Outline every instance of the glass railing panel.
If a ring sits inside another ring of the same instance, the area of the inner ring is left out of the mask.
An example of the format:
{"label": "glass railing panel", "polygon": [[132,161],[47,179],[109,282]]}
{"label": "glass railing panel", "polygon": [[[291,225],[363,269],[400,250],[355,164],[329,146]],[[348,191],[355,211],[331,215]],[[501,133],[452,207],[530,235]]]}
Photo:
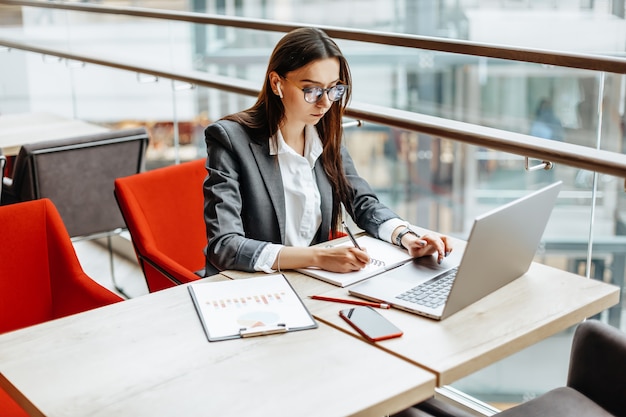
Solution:
{"label": "glass railing panel", "polygon": [[[352,28],[407,33],[456,39],[469,39],[491,43],[507,43],[520,46],[535,46],[550,48],[546,43],[555,42],[569,46],[566,50],[576,50],[581,47],[579,32],[587,28],[590,34],[584,39],[600,42],[594,50],[621,52],[618,46],[622,42],[619,17],[624,17],[624,7],[617,2],[585,0],[535,0],[529,1],[507,0],[473,0],[429,2],[365,0],[349,1],[324,0],[313,3],[305,0],[284,2],[234,1],[171,1],[135,0],[127,4],[137,7],[207,13],[284,21],[331,25]],[[116,0],[90,0],[83,3],[119,6],[120,2]],[[595,39],[593,33],[603,33]]]}
{"label": "glass railing panel", "polygon": [[198,145],[199,132],[207,123],[205,113],[198,111],[198,90],[187,84],[106,67],[15,50],[0,52],[0,113],[48,113],[68,118],[77,119],[115,129],[144,126],[150,134],[150,142],[147,154],[147,169],[205,156],[203,144]]}
{"label": "glass railing panel", "polygon": [[[597,72],[437,52],[337,40],[350,63],[353,77],[353,101],[384,106],[521,133],[588,146],[596,147],[598,118],[597,106],[601,82]],[[261,85],[267,60],[276,37],[270,35],[265,41],[257,39],[255,52],[249,52],[250,34],[238,29],[229,29],[231,41],[222,45],[209,39],[206,43],[219,46],[204,53],[198,50],[196,70],[225,75],[236,74]],[[603,84],[611,84],[605,97],[606,111],[610,108],[611,114],[605,116],[606,142],[602,148],[616,150],[620,125],[620,96],[622,77],[614,74],[608,74]]]}
{"label": "glass railing panel", "polygon": [[598,72],[528,63],[523,63],[443,53],[388,47],[379,50],[375,47],[366,51],[353,47],[354,43],[343,42],[344,50],[350,61],[354,78],[353,99],[360,102],[381,105],[484,126],[592,147],[597,146],[598,108],[599,95],[604,92],[602,148],[614,151],[622,148],[621,116],[623,111],[622,75],[608,73],[603,81]]}
{"label": "glass railing panel", "polygon": [[[520,156],[462,144],[452,141],[365,122],[362,127],[346,129],[345,142],[361,175],[368,180],[381,199],[410,221],[435,230],[464,237],[476,216],[559,179],[564,182],[564,190],[555,211],[566,210],[567,214],[576,215],[576,228],[548,227],[546,235],[567,233],[584,238],[588,237],[590,223],[591,191],[576,184],[578,170],[563,166],[561,170],[551,170],[525,171],[525,159]],[[611,210],[609,200],[598,200],[598,206],[604,207],[604,212]],[[601,213],[603,221],[608,229],[613,220]],[[605,187],[614,187],[613,183]]]}
{"label": "glass railing panel", "polygon": [[[600,51],[621,52],[623,22],[618,18],[623,16],[623,8],[610,1],[548,0],[519,1],[513,0],[413,1],[387,1],[375,0],[345,1],[327,0],[311,2],[305,0],[284,2],[233,1],[211,2],[204,0],[188,2],[187,10],[253,18],[328,25],[351,28],[415,34],[465,40],[545,48],[549,49],[557,46],[566,50],[580,50],[580,30],[586,30],[585,39],[597,43],[588,51]],[[134,3],[143,7],[162,7],[160,3],[143,0]],[[603,33],[596,37],[595,33]]]}
{"label": "glass railing panel", "polygon": [[88,86],[95,79],[111,82],[106,96],[100,95],[96,101],[94,96],[77,95],[78,106],[81,110],[79,118],[97,122],[115,129],[130,127],[146,127],[150,136],[150,145],[147,152],[146,170],[152,169],[204,157],[206,153],[203,140],[203,130],[209,122],[206,111],[199,110],[199,104],[204,91],[191,84],[124,71],[94,68],[99,73],[91,77],[86,70],[81,76],[81,80],[77,82],[77,89],[82,87],[83,91],[88,91]]}
{"label": "glass railing panel", "polygon": [[21,7],[21,20],[17,20],[11,25],[4,25],[0,30],[0,35],[39,46],[59,49],[78,54],[117,61],[177,70],[189,70],[193,68],[194,58],[194,25],[184,22],[110,14],[103,14],[30,7]]}
{"label": "glass railing panel", "polygon": [[54,56],[50,56],[15,50],[0,49],[0,113],[37,112],[45,112],[51,109],[58,115],[72,117],[75,109],[73,98],[73,82],[71,73],[80,63],[67,61]]}

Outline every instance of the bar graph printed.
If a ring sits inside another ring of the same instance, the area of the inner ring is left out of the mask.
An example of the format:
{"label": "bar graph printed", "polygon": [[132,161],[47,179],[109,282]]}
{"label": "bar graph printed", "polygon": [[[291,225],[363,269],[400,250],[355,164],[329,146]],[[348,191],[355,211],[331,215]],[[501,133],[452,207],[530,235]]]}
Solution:
{"label": "bar graph printed", "polygon": [[245,308],[261,306],[266,306],[270,307],[274,304],[281,304],[284,302],[285,292],[276,292],[272,293],[266,293],[237,297],[222,297],[215,299],[207,300],[207,304],[211,305],[214,310],[230,309],[234,307],[237,308]]}
{"label": "bar graph printed", "polygon": [[280,319],[280,315],[271,309],[279,306],[284,303],[286,293],[284,291],[268,292],[235,297],[217,297],[214,299],[206,300],[214,314],[230,310],[237,315],[236,320],[239,326],[243,328],[250,328],[276,324]]}

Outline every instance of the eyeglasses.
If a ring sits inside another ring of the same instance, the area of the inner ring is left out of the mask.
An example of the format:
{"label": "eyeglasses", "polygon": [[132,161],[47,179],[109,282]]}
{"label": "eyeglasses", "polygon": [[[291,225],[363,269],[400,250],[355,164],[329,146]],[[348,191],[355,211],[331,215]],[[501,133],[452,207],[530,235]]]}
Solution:
{"label": "eyeglasses", "polygon": [[320,101],[324,93],[327,93],[328,98],[331,102],[335,102],[341,100],[343,96],[346,92],[348,90],[348,86],[343,84],[337,84],[329,88],[313,87],[301,88],[293,82],[285,77],[282,77],[286,80],[295,86],[303,91],[304,95],[304,100],[309,103],[313,104]]}

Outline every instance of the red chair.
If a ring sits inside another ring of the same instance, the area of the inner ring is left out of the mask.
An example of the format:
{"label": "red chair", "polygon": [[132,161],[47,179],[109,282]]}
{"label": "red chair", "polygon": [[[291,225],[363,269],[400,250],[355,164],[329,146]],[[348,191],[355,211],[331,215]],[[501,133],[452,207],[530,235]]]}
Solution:
{"label": "red chair", "polygon": [[143,271],[150,292],[197,280],[204,275],[205,260],[204,249],[207,243],[204,219],[203,183],[207,174],[204,159],[200,159],[115,179],[115,195],[130,234],[138,261]]}
{"label": "red chair", "polygon": [[[82,269],[65,226],[54,204],[47,198],[0,207],[0,225],[2,232],[0,243],[0,333],[11,331],[114,303],[124,300],[99,284],[87,275]],[[5,416],[21,416],[27,414],[0,388],[0,415]]]}
{"label": "red chair", "polygon": [[6,392],[0,388],[0,409],[2,417],[28,417],[29,415],[26,411],[19,406]]}

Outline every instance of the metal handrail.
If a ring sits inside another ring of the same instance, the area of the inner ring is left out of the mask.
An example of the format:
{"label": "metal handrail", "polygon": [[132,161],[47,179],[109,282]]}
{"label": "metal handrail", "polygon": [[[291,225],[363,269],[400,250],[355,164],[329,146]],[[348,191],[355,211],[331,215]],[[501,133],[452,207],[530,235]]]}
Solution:
{"label": "metal handrail", "polygon": [[[428,115],[385,107],[353,102],[345,112],[348,117],[461,142],[541,160],[559,163],[578,168],[606,174],[626,179],[626,155],[569,143],[548,140],[527,135]],[[177,81],[181,81],[195,85],[254,97],[258,95],[259,87],[250,81],[195,71],[174,71],[104,59],[98,57],[38,46],[0,38],[0,44],[9,48],[17,49],[54,56],[64,59],[100,65]]]}
{"label": "metal handrail", "polygon": [[[478,42],[405,34],[321,25],[314,25],[327,32],[333,38],[378,44],[436,51],[467,55],[558,66],[616,73],[626,73],[626,58],[595,54],[588,54],[533,48],[516,47]],[[311,25],[299,23],[228,16],[213,14],[164,10],[135,7],[113,6],[62,1],[0,0],[0,4],[58,9],[94,13],[123,15],[128,16],[224,26],[265,31],[287,32],[299,27]]]}

